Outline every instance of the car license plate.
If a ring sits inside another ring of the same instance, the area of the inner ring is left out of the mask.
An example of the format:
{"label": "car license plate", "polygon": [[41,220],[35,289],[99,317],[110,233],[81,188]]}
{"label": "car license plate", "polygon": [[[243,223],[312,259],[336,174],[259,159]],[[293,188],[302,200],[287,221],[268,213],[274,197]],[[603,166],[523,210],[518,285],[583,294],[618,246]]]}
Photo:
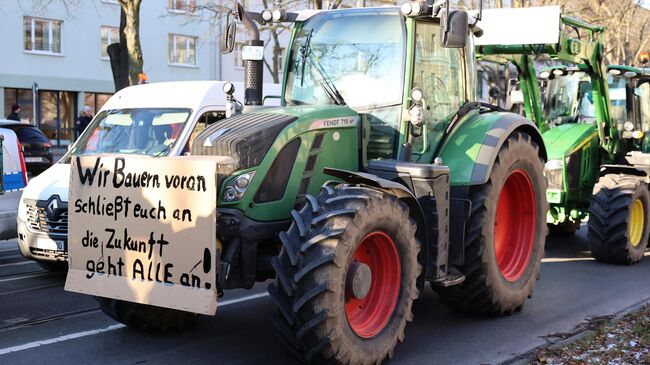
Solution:
{"label": "car license plate", "polygon": [[64,241],[55,240],[57,241],[55,241],[57,248],[57,250],[62,251],[66,250],[65,249]]}
{"label": "car license plate", "polygon": [[25,161],[26,163],[35,162],[43,162],[43,157],[25,157]]}

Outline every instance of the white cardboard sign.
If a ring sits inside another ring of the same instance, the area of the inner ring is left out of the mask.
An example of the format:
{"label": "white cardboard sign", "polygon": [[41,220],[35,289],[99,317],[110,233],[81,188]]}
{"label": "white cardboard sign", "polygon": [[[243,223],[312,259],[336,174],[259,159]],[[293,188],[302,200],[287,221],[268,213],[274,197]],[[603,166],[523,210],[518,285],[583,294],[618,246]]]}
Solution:
{"label": "white cardboard sign", "polygon": [[475,45],[508,45],[525,44],[529,45],[538,44],[553,44],[558,43],[560,34],[560,19],[561,15],[559,6],[549,6],[546,7],[512,8],[492,9],[485,9],[482,13],[482,20],[477,24],[485,33],[480,37],[474,37]]}
{"label": "white cardboard sign", "polygon": [[65,290],[211,315],[216,312],[217,297],[216,288],[216,160],[211,158],[181,157],[156,158],[135,156],[98,155],[94,156],[73,156],[70,181],[68,238],[69,266]]}

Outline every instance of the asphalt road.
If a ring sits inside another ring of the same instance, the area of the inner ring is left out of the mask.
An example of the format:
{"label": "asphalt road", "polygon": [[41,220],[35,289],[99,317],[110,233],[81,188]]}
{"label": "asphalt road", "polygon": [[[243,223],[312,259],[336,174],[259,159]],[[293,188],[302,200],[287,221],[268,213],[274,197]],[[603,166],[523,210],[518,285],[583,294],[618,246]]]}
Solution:
{"label": "asphalt road", "polygon": [[[190,331],[165,335],[131,330],[113,321],[102,313],[92,298],[63,291],[65,275],[48,273],[34,263],[22,259],[14,241],[0,241],[0,364],[120,364],[124,363],[185,364],[289,364],[294,363],[275,336],[269,316],[273,308],[262,284],[250,291],[230,291],[220,300],[216,317],[203,317],[196,328]],[[522,312],[508,317],[483,317],[458,313],[442,305],[430,288],[414,305],[415,321],[407,329],[405,342],[398,346],[395,358],[388,364],[494,364],[503,362],[543,344],[558,333],[568,333],[589,318],[610,315],[650,299],[650,257],[633,267],[621,267],[597,263],[591,259],[586,251],[586,233],[584,227],[577,236],[565,239],[551,238],[547,239],[547,253],[534,297],[526,304]]]}

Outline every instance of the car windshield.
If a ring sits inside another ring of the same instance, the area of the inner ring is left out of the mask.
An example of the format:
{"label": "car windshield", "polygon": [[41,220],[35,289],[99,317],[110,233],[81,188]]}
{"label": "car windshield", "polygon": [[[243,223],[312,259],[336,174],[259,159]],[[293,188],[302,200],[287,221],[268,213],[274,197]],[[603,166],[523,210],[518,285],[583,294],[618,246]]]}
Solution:
{"label": "car windshield", "polygon": [[96,116],[71,150],[72,154],[81,155],[105,153],[136,154],[155,156],[163,156],[168,154],[181,131],[191,112],[189,109],[155,108],[140,108],[136,109],[120,109],[103,111]]}
{"label": "car windshield", "polygon": [[356,109],[365,109],[401,104],[405,48],[405,28],[402,18],[396,9],[360,9],[346,12],[327,12],[315,15],[304,23],[296,35],[291,46],[285,95],[285,100],[288,105],[317,104],[345,104]]}

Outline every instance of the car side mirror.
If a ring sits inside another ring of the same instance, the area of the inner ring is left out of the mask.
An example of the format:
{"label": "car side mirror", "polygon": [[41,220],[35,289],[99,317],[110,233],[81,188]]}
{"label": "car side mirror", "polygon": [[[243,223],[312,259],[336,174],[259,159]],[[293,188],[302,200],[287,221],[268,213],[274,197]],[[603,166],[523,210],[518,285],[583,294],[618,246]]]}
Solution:
{"label": "car side mirror", "polygon": [[451,10],[447,15],[442,17],[443,23],[441,35],[441,46],[447,48],[462,48],[466,46],[469,32],[468,16],[467,12],[459,10]]}
{"label": "car side mirror", "polygon": [[236,29],[236,23],[232,22],[228,19],[222,35],[221,42],[221,54],[228,54],[232,52],[234,48],[235,43]]}

